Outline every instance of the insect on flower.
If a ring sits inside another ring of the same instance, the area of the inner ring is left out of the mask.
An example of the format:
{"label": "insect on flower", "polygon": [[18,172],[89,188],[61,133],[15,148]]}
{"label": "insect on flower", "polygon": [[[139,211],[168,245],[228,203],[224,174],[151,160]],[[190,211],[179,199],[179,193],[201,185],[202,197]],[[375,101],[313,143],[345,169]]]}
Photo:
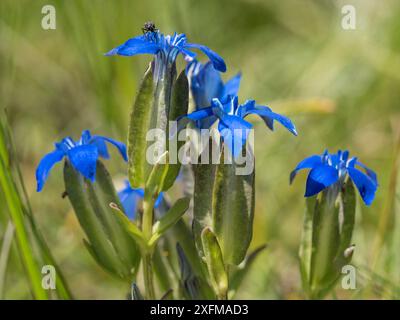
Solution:
{"label": "insect on flower", "polygon": [[144,27],[143,26],[142,31],[144,34],[148,32],[157,32],[158,30],[155,25],[152,21],[147,21],[149,22],[145,22]]}
{"label": "insect on flower", "polygon": [[117,55],[130,56],[141,54],[151,54],[156,56],[156,62],[163,66],[175,63],[178,54],[182,54],[186,61],[192,61],[196,56],[196,54],[190,50],[197,49],[203,52],[212,62],[215,68],[216,69],[222,72],[226,72],[226,66],[224,60],[216,53],[206,46],[187,42],[186,35],[174,33],[173,35],[165,35],[158,30],[152,22],[147,22],[142,29],[145,34],[129,39],[124,43],[105,54],[107,56]]}
{"label": "insect on flower", "polygon": [[115,146],[126,162],[127,160],[126,146],[122,143],[113,139],[103,136],[91,135],[89,130],[84,130],[79,140],[75,141],[70,137],[66,137],[59,142],[55,143],[55,150],[45,155],[41,160],[36,170],[37,190],[39,193],[42,189],[54,164],[61,161],[64,157],[68,158],[74,168],[86,178],[93,182],[95,181],[97,159],[100,157],[107,159],[110,157],[106,143],[107,142]]}
{"label": "insect on flower", "polygon": [[[290,182],[291,184],[298,171],[305,169],[311,169],[307,179],[306,186],[305,197],[310,197],[317,194],[326,188],[334,186],[337,182],[340,186],[348,175],[356,186],[365,204],[369,205],[373,202],[378,185],[377,177],[376,173],[367,167],[355,157],[349,159],[349,152],[340,150],[335,154],[330,154],[327,150],[321,155],[313,155],[300,162],[290,175]],[[359,169],[360,167],[364,172]]]}

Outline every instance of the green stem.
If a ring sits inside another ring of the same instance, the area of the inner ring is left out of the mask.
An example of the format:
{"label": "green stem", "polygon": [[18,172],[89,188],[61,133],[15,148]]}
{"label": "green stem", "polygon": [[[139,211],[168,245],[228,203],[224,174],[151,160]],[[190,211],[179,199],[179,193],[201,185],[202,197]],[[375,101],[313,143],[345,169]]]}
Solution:
{"label": "green stem", "polygon": [[153,265],[152,260],[153,252],[149,252],[144,254],[143,260],[143,264],[144,282],[146,293],[146,298],[150,300],[155,300],[155,295],[153,279]]}
{"label": "green stem", "polygon": [[153,219],[153,202],[147,197],[145,197],[143,205],[143,213],[142,230],[146,240],[149,241],[152,235]]}
{"label": "green stem", "polygon": [[[153,248],[147,248],[143,254],[143,270],[144,282],[146,294],[146,298],[151,300],[155,300],[155,295],[153,277]],[[154,202],[151,197],[147,197],[145,194],[145,198],[143,204],[143,213],[142,230],[146,241],[148,242],[152,236],[153,218],[153,212]]]}

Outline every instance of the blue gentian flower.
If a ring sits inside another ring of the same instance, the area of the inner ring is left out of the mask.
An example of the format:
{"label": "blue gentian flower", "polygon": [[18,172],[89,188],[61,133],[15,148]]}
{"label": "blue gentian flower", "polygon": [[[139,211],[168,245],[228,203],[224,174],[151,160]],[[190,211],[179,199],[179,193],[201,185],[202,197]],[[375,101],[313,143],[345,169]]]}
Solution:
{"label": "blue gentian flower", "polygon": [[[134,220],[138,207],[139,202],[144,199],[144,190],[141,188],[137,188],[135,189],[131,187],[129,181],[125,179],[125,184],[124,188],[119,191],[118,194],[120,200],[123,206],[125,213],[129,219]],[[158,208],[161,203],[163,199],[163,193],[160,193],[154,204],[154,208]]]}
{"label": "blue gentian flower", "polygon": [[[290,183],[292,182],[299,170],[306,169],[311,169],[307,179],[305,197],[310,197],[315,195],[324,189],[333,185],[338,182],[343,183],[347,175],[350,177],[356,186],[365,204],[369,206],[373,201],[378,184],[376,173],[367,167],[362,163],[358,161],[356,157],[349,158],[349,151],[339,151],[335,154],[329,154],[327,150],[321,155],[313,155],[300,162],[290,176]],[[364,170],[365,172],[361,171],[357,166]]]}
{"label": "blue gentian flower", "polygon": [[106,53],[107,56],[115,55],[130,56],[141,54],[149,54],[156,55],[156,60],[160,59],[163,65],[173,64],[179,53],[183,55],[186,61],[191,61],[195,58],[196,54],[190,50],[194,49],[198,49],[208,56],[216,69],[222,72],[226,72],[226,66],[224,60],[216,53],[204,45],[189,43],[187,41],[186,34],[179,34],[175,33],[171,36],[170,34],[166,36],[158,31],[149,31],[144,34],[130,39],[123,44]]}
{"label": "blue gentian flower", "polygon": [[[196,60],[194,60],[187,66],[187,73],[190,80],[192,94],[195,102],[196,110],[198,110],[210,106],[213,98],[217,98],[221,101],[225,101],[230,96],[235,96],[238,94],[241,78],[241,74],[239,73],[224,84],[221,78],[220,72],[216,70],[211,62],[203,64]],[[197,127],[201,129],[209,129],[217,119],[214,115],[208,118],[197,122]]]}
{"label": "blue gentian flower", "polygon": [[73,167],[85,177],[93,182],[95,181],[97,159],[100,157],[108,159],[109,155],[106,142],[110,143],[118,149],[125,161],[127,160],[126,146],[122,143],[107,137],[99,136],[95,135],[91,136],[89,129],[82,132],[80,140],[74,141],[71,137],[67,137],[55,144],[55,150],[45,155],[40,162],[36,170],[37,190],[39,193],[42,189],[54,164],[60,161],[67,156]]}
{"label": "blue gentian flower", "polygon": [[[269,107],[265,106],[257,105],[254,100],[248,100],[244,103],[239,105],[237,96],[228,96],[225,101],[221,101],[217,98],[212,99],[211,107],[200,109],[178,119],[178,121],[185,119],[196,121],[208,118],[214,116],[218,118],[218,129],[225,144],[235,158],[237,158],[246,142],[248,134],[252,128],[252,124],[244,120],[245,117],[251,114],[258,114],[272,131],[274,128],[274,120],[278,121],[292,133],[297,136],[297,132],[295,126],[289,118],[273,112]],[[181,129],[181,124],[177,126]]]}

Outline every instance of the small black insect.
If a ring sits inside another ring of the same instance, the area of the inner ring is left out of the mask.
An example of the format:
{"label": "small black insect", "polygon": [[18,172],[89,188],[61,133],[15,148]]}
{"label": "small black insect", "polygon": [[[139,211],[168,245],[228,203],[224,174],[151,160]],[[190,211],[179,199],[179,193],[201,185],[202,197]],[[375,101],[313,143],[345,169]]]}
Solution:
{"label": "small black insect", "polygon": [[142,27],[142,31],[144,34],[150,32],[157,32],[158,30],[155,25],[154,22],[150,21],[149,21],[145,23],[143,29]]}
{"label": "small black insect", "polygon": [[66,191],[64,191],[61,196],[63,199],[68,196],[68,192]]}

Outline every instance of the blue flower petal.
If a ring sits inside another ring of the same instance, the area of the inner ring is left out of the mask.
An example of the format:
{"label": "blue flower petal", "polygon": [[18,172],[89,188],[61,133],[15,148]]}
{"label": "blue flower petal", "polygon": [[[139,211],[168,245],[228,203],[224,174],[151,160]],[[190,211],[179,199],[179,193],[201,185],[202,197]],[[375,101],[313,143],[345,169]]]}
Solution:
{"label": "blue flower petal", "polygon": [[154,204],[154,208],[158,208],[162,202],[163,200],[163,192],[161,192],[157,198]]}
{"label": "blue flower petal", "polygon": [[376,185],[378,185],[377,175],[374,171],[370,169],[362,163],[358,161],[356,161],[355,165],[357,165],[363,168],[368,176],[373,180]]}
{"label": "blue flower petal", "polygon": [[70,161],[73,167],[85,177],[93,182],[95,181],[96,169],[97,160],[99,155],[97,147],[92,144],[87,145],[80,145],[68,150],[67,154]]}
{"label": "blue flower petal", "polygon": [[211,62],[209,62],[200,68],[199,72],[191,77],[191,87],[196,105],[197,110],[198,109],[210,106],[213,98],[218,98],[222,96],[224,91],[224,85],[220,76],[220,74],[213,66]]}
{"label": "blue flower petal", "polygon": [[[139,202],[143,200],[144,196],[144,190],[141,188],[131,188],[130,184],[126,179],[124,188],[118,192],[118,196],[123,206],[124,211],[128,218],[132,220],[135,218],[138,208]],[[155,202],[154,208],[158,208],[163,200],[163,193],[161,192]]]}
{"label": "blue flower petal", "polygon": [[110,157],[107,146],[104,140],[105,139],[96,139],[92,141],[91,144],[93,144],[97,147],[100,158],[101,157],[105,159],[109,159]]}
{"label": "blue flower petal", "polygon": [[243,146],[245,145],[249,133],[252,128],[251,124],[237,116],[231,115],[223,115],[220,119],[218,129],[220,133],[223,138],[224,143],[231,152],[235,159],[241,154]]}
{"label": "blue flower petal", "polygon": [[143,199],[144,195],[143,189],[135,189],[131,188],[128,181],[124,182],[126,183],[125,188],[118,192],[118,196],[123,206],[125,214],[126,214],[128,218],[132,220],[135,218],[137,210],[138,210],[138,203]]}
{"label": "blue flower petal", "polygon": [[216,99],[212,101],[214,102],[212,103],[217,104],[220,109],[222,104],[222,109],[224,112],[225,113],[229,115],[237,115],[236,112],[239,106],[238,101],[238,96],[227,96],[227,99],[221,99],[223,100]]}
{"label": "blue flower petal", "polygon": [[322,157],[319,155],[313,155],[309,157],[308,157],[301,161],[291,173],[290,176],[290,184],[292,183],[298,171],[304,169],[311,169],[322,164]]}
{"label": "blue flower petal", "polygon": [[[116,147],[122,156],[125,161],[128,161],[126,146],[125,144],[116,140],[107,137],[94,135],[96,136],[93,136],[90,142],[90,144],[96,145],[98,148],[100,145],[99,153],[100,157],[104,155],[104,146],[101,145],[106,141],[106,142],[110,143]],[[106,146],[105,149],[107,150]],[[108,157],[103,157],[106,158]]]}
{"label": "blue flower petal", "polygon": [[225,83],[223,93],[221,98],[223,99],[225,97],[229,95],[230,96],[236,96],[238,93],[240,85],[241,77],[242,76],[241,73],[238,73],[238,74],[229,80]]}
{"label": "blue flower petal", "polygon": [[224,72],[226,71],[226,65],[223,59],[216,53],[207,47],[203,45],[197,44],[186,43],[183,48],[193,48],[201,50],[204,54],[208,56],[208,57],[212,62],[214,66],[215,69],[219,71]]}
{"label": "blue flower petal", "polygon": [[215,115],[215,107],[206,107],[208,108],[203,108],[199,110],[193,112],[189,114],[179,118],[177,119],[187,118],[194,121],[201,120],[208,117]]}
{"label": "blue flower petal", "polygon": [[91,134],[89,130],[84,130],[81,135],[81,137],[78,143],[79,145],[83,145],[88,143],[89,142],[91,138]]}
{"label": "blue flower petal", "polygon": [[319,192],[333,184],[339,180],[338,170],[330,166],[326,165],[320,165],[313,168],[310,172],[307,179],[305,197],[309,197],[319,193]]}
{"label": "blue flower petal", "polygon": [[160,50],[160,46],[157,42],[151,41],[145,36],[144,35],[129,39],[123,44],[113,49],[105,54],[107,56],[116,55],[131,56],[139,54],[156,54]]}
{"label": "blue flower petal", "polygon": [[248,108],[246,115],[251,114],[257,114],[261,116],[268,126],[269,128],[273,130],[273,126],[272,123],[268,125],[268,121],[275,120],[282,124],[285,127],[292,133],[297,136],[297,132],[295,126],[291,120],[289,118],[279,114],[272,112],[270,108],[265,106],[260,106],[256,105],[252,108]]}
{"label": "blue flower petal", "polygon": [[347,168],[349,175],[353,181],[357,188],[365,204],[368,206],[373,202],[377,188],[377,185],[374,180],[367,175],[365,174],[361,171],[355,168]]}
{"label": "blue flower petal", "polygon": [[[216,107],[206,107],[208,108],[203,108],[186,115],[181,116],[176,119],[177,123],[176,131],[178,132],[185,128],[187,124],[191,121],[194,121],[199,129],[208,129],[207,124],[205,121],[211,118],[216,120],[215,116],[217,109]],[[170,138],[172,138],[176,133],[175,131],[171,130],[170,133]]]}
{"label": "blue flower petal", "polygon": [[42,189],[54,164],[60,161],[61,161],[64,156],[65,155],[63,151],[61,150],[56,149],[56,150],[45,155],[41,160],[36,170],[37,192],[40,192]]}

